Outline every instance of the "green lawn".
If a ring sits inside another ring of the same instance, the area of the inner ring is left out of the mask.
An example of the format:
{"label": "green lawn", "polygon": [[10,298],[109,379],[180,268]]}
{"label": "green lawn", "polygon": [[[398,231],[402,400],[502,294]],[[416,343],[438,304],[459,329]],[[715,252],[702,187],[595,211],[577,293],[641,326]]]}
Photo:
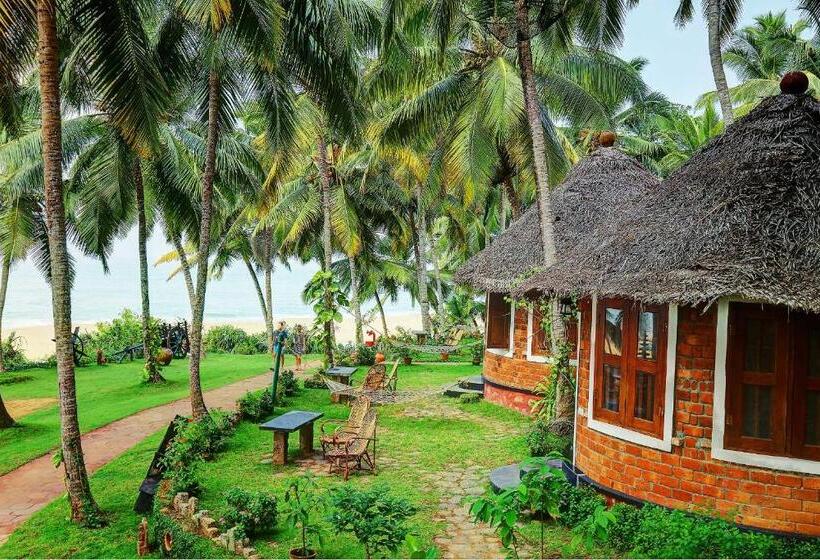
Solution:
{"label": "green lawn", "polygon": [[[466,404],[439,395],[414,402],[379,407],[378,450],[378,476],[356,475],[348,483],[358,485],[383,484],[397,494],[411,500],[422,509],[412,520],[412,528],[428,546],[435,535],[444,533],[445,525],[434,518],[440,509],[440,500],[449,496],[440,481],[443,474],[474,466],[488,469],[522,459],[526,454],[525,435],[528,419],[519,413],[488,403]],[[40,511],[14,533],[6,545],[0,547],[0,557],[133,557],[136,549],[136,528],[140,519],[132,510],[138,487],[160,438],[157,433],[97,472],[91,482],[96,499],[108,515],[109,525],[104,529],[84,530],[66,521],[66,501],[58,500]],[[270,491],[281,501],[288,478],[299,473],[301,468],[292,464],[284,468],[259,463],[262,455],[272,449],[272,437],[252,423],[242,423],[224,453],[205,465],[200,477],[203,488],[202,504],[218,518],[223,507],[223,492],[233,487]],[[399,389],[439,386],[465,376],[480,373],[480,367],[455,364],[419,364],[399,369]],[[287,408],[322,411],[329,420],[347,418],[347,406],[330,404],[328,392],[322,389],[304,389],[287,403]],[[296,535],[280,523],[275,531],[254,542],[263,557],[287,557],[288,550],[294,546]],[[363,557],[364,551],[349,536],[328,534],[319,557]],[[569,540],[567,531],[554,527],[548,532],[552,551],[565,550],[563,546]],[[343,483],[341,477],[320,476],[318,480],[323,490]],[[290,444],[292,456],[296,454],[299,437],[291,437]],[[213,548],[213,557],[222,557],[225,553]],[[590,551],[576,550],[574,556],[587,555]],[[361,381],[361,369],[355,380]]]}
{"label": "green lawn", "polygon": [[[76,372],[78,403],[81,429],[84,433],[145,409],[186,397],[188,393],[188,360],[176,360],[162,370],[167,383],[160,385],[146,385],[141,382],[142,363],[138,361],[121,364],[96,365],[77,368]],[[23,464],[56,448],[59,442],[59,412],[56,403],[16,419],[20,427],[0,432],[0,474],[4,474]],[[216,388],[232,382],[264,373],[270,368],[271,358],[266,355],[243,356],[210,354],[202,363],[202,381],[204,390]],[[39,368],[0,375],[0,393],[6,402],[20,399],[57,398],[56,369]],[[292,363],[292,357],[288,357],[288,363]]]}

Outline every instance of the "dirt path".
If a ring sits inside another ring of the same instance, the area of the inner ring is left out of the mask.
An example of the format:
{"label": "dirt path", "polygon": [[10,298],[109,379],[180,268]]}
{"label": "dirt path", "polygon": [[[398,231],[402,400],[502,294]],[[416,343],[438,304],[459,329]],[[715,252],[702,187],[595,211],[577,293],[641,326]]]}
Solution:
{"label": "dirt path", "polygon": [[[0,544],[4,543],[15,529],[40,509],[63,494],[65,490],[62,479],[62,469],[58,470],[53,467],[50,452],[0,477]],[[141,411],[133,415],[113,422],[83,435],[82,442],[86,465],[90,474],[111,461],[150,435],[166,427],[175,415],[188,415],[190,411],[189,399],[181,399],[176,401]],[[237,398],[249,391],[263,388],[270,383],[271,373],[266,373],[208,391],[204,394],[207,405],[214,408],[233,409]],[[303,364],[306,370],[320,364],[316,362]]]}

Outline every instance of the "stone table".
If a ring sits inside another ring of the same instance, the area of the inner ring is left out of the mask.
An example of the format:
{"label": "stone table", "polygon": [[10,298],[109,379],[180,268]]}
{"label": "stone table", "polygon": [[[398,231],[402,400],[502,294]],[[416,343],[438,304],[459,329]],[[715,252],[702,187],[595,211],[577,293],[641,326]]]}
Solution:
{"label": "stone table", "polygon": [[287,461],[288,435],[293,432],[299,430],[300,434],[300,452],[303,457],[310,457],[313,453],[313,427],[316,420],[322,417],[323,413],[304,411],[290,411],[258,426],[261,430],[274,431],[274,446],[272,463],[276,465],[285,465]]}

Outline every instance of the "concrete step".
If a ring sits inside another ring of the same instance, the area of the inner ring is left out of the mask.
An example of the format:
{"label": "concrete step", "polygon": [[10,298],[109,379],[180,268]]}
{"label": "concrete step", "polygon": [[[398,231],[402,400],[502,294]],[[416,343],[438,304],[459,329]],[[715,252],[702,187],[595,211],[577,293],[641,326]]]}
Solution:
{"label": "concrete step", "polygon": [[463,394],[477,394],[483,396],[483,391],[481,390],[472,389],[464,388],[458,385],[453,385],[444,391],[444,395],[448,397],[456,398],[460,398]]}
{"label": "concrete step", "polygon": [[462,379],[458,383],[460,387],[477,391],[483,392],[484,386],[484,380],[482,375],[475,375],[477,376],[472,376]]}

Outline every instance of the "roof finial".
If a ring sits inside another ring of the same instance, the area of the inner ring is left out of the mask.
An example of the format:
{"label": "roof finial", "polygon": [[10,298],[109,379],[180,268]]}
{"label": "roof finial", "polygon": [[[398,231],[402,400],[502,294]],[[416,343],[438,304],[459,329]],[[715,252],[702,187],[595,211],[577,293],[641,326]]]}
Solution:
{"label": "roof finial", "polygon": [[616,134],[611,131],[602,131],[599,135],[598,142],[601,147],[611,147],[615,144],[616,138]]}
{"label": "roof finial", "polygon": [[782,93],[796,95],[804,94],[808,90],[809,82],[807,75],[802,72],[799,71],[795,72],[789,72],[784,75],[780,83],[780,89]]}

